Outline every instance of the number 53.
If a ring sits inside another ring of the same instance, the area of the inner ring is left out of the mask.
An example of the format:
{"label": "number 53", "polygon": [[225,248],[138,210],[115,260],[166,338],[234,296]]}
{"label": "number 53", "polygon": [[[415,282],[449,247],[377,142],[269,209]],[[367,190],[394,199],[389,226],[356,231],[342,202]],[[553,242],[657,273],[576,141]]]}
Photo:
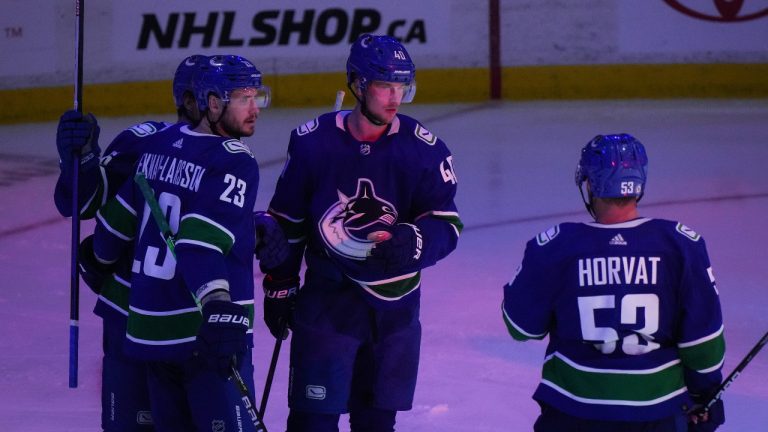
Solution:
{"label": "number 53", "polygon": [[[658,331],[659,321],[659,300],[657,294],[629,294],[621,297],[620,310],[620,324],[629,325],[638,323],[639,313],[644,314],[641,322],[645,325],[634,333],[623,337],[622,350],[625,354],[634,355],[644,354],[658,348],[659,344],[653,341],[653,334]],[[595,344],[596,348],[606,355],[615,351],[616,343],[619,339],[616,329],[609,327],[597,327],[595,320],[595,311],[601,309],[615,309],[616,295],[600,295],[598,296],[587,296],[578,298],[578,303],[581,325],[582,338],[586,341],[603,341]],[[639,337],[643,339],[642,344]]]}

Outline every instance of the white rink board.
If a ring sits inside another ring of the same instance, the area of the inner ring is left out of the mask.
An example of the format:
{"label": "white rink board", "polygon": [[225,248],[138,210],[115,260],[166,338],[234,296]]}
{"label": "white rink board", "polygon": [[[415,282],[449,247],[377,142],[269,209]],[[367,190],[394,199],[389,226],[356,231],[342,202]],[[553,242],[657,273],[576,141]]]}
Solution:
{"label": "white rink board", "polygon": [[[85,77],[89,84],[166,80],[181,58],[192,53],[228,53],[242,55],[255,61],[266,75],[326,73],[343,71],[351,36],[358,28],[401,38],[422,69],[488,68],[489,2],[481,0],[392,0],[388,1],[358,0],[337,7],[318,0],[283,2],[276,0],[224,0],[217,2],[190,2],[185,0],[85,1],[84,61]],[[712,2],[687,0],[556,2],[533,0],[500,0],[501,62],[503,67],[562,65],[717,63],[768,63],[768,0],[743,1],[742,10],[731,21],[707,21],[682,13],[670,4],[683,4],[703,15],[714,15]],[[50,87],[70,84],[74,71],[75,21],[73,0],[4,0],[1,22],[4,31],[0,45],[6,59],[0,67],[0,89]],[[758,16],[750,21],[736,21],[742,15]],[[183,27],[194,30],[185,35]]]}

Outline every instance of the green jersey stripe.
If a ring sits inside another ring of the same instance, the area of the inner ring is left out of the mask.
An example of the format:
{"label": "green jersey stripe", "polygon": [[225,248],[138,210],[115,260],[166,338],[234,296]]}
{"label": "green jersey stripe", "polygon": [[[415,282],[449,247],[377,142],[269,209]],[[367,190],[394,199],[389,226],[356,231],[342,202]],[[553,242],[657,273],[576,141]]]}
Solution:
{"label": "green jersey stripe", "polygon": [[99,297],[101,300],[120,312],[124,315],[128,315],[130,289],[130,284],[122,279],[112,274],[105,282],[100,293]]}
{"label": "green jersey stripe", "polygon": [[725,340],[722,326],[718,331],[709,337],[702,338],[696,341],[698,343],[693,344],[689,343],[679,344],[679,354],[684,364],[688,367],[702,373],[706,373],[717,369],[724,362],[725,346]]}
{"label": "green jersey stripe", "polygon": [[543,381],[565,395],[574,399],[581,398],[600,401],[612,401],[605,403],[631,405],[651,405],[673,397],[685,389],[682,363],[678,359],[651,369],[637,370],[624,370],[591,368],[580,365],[556,352],[545,359],[543,371]]}
{"label": "green jersey stripe", "polygon": [[276,219],[284,232],[286,237],[290,243],[298,243],[304,240],[306,235],[305,228],[304,219],[295,219],[283,214],[276,212],[270,208],[269,211]]}
{"label": "green jersey stripe", "polygon": [[88,219],[95,217],[97,212],[107,201],[108,197],[106,191],[106,185],[108,182],[104,168],[100,165],[99,168],[101,179],[94,193],[91,197],[85,204],[81,210],[81,218]]}
{"label": "green jersey stripe", "polygon": [[[188,308],[170,311],[145,311],[131,306],[128,318],[127,331],[128,338],[137,343],[149,345],[168,345],[184,343],[195,339],[202,321],[202,316],[197,308]],[[252,331],[254,311],[253,300],[236,302],[246,308],[249,320],[249,332]]]}
{"label": "green jersey stripe", "polygon": [[211,220],[200,215],[192,214],[183,217],[180,222],[177,244],[192,243],[218,250],[224,255],[228,254],[235,241],[234,235],[228,230],[219,224]]}
{"label": "green jersey stripe", "polygon": [[539,334],[541,335],[527,333],[515,323],[508,315],[504,309],[502,304],[502,308],[503,318],[509,333],[515,340],[524,341],[531,339],[535,339],[540,340],[544,338],[547,333]]}
{"label": "green jersey stripe", "polygon": [[134,308],[130,308],[127,325],[127,336],[132,340],[138,343],[153,345],[163,345],[187,342],[195,338],[203,318],[197,309],[181,311],[171,314],[152,315],[143,313]]}
{"label": "green jersey stripe", "polygon": [[420,285],[420,272],[415,272],[393,278],[382,280],[369,282],[352,279],[373,296],[382,300],[391,301],[398,300],[417,289]]}
{"label": "green jersey stripe", "polygon": [[134,239],[136,228],[136,211],[117,195],[115,198],[107,202],[97,213],[98,219],[103,223],[105,228],[120,239],[127,241]]}
{"label": "green jersey stripe", "polygon": [[458,213],[451,214],[447,213],[437,212],[433,213],[433,217],[444,220],[453,225],[459,235],[463,231],[464,225],[460,218],[459,219]]}
{"label": "green jersey stripe", "polygon": [[649,406],[658,404],[675,397],[687,391],[687,388],[684,387],[654,400],[642,401],[622,400],[596,399],[581,397],[573,394],[551,382],[543,379],[541,383],[574,400],[584,403],[602,405],[642,406]]}

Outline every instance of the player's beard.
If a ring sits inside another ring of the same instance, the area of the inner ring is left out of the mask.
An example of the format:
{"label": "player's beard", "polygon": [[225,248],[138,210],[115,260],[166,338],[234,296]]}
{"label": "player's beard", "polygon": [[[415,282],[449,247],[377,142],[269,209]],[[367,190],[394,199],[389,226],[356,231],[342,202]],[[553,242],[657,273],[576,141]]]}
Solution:
{"label": "player's beard", "polygon": [[219,123],[219,126],[224,133],[228,136],[239,139],[243,137],[248,137],[253,135],[254,131],[254,124],[256,116],[254,116],[253,122],[247,121],[251,118],[249,117],[239,122],[232,119],[232,117],[225,114]]}

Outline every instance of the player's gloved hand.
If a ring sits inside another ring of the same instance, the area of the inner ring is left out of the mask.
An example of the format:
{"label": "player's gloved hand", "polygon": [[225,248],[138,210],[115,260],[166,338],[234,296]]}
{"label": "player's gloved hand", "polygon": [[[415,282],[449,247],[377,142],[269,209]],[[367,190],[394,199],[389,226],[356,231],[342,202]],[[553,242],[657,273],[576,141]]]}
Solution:
{"label": "player's gloved hand", "polygon": [[95,117],[91,114],[83,114],[74,110],[68,110],[60,118],[57,131],[56,143],[60,159],[63,167],[67,168],[72,166],[73,154],[78,153],[81,155],[81,166],[88,166],[97,164],[101,151],[98,141],[100,129]]}
{"label": "player's gloved hand", "polygon": [[79,258],[78,263],[80,275],[85,283],[94,293],[99,294],[105,281],[113,271],[112,266],[103,264],[97,260],[94,253],[93,245],[94,235],[89,235],[79,244],[78,253]]}
{"label": "player's gloved hand", "polygon": [[721,399],[711,406],[708,411],[702,411],[701,407],[707,402],[709,398],[699,394],[690,393],[695,405],[694,409],[689,412],[688,417],[689,422],[688,427],[688,432],[713,432],[721,425],[725,423],[725,417],[723,401]]}
{"label": "player's gloved hand", "polygon": [[277,220],[269,214],[262,211],[254,212],[254,218],[256,242],[255,254],[262,268],[271,269],[276,267],[284,261],[289,255],[289,244]]}
{"label": "player's gloved hand", "polygon": [[202,310],[203,320],[197,335],[197,353],[224,378],[230,377],[232,367],[239,367],[243,355],[247,349],[247,332],[250,323],[247,311],[243,306],[233,302],[224,300],[211,300],[204,303]]}
{"label": "player's gloved hand", "polygon": [[281,337],[285,340],[289,333],[295,302],[299,289],[299,277],[295,276],[284,278],[278,278],[266,273],[263,282],[263,286],[265,295],[264,302],[264,321],[272,335],[276,338]]}
{"label": "player's gloved hand", "polygon": [[417,264],[421,256],[423,244],[423,239],[419,229],[416,225],[404,223],[399,223],[392,228],[391,233],[392,235],[390,239],[375,244],[370,253],[368,260],[372,265],[386,272],[394,272],[406,269],[412,271],[414,266]]}

